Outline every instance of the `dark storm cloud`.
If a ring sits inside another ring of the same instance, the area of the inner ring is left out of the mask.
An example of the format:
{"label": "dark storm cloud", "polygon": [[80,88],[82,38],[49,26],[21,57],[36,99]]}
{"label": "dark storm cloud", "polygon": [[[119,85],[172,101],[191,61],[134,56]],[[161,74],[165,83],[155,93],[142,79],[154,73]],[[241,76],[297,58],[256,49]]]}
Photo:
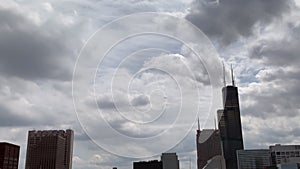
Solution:
{"label": "dark storm cloud", "polygon": [[[250,56],[253,60],[254,59],[262,60],[265,64],[269,65],[280,66],[289,66],[293,65],[297,67],[300,62],[299,51],[300,53],[299,45],[300,47],[300,26],[293,23],[289,23],[288,28],[289,32],[284,37],[284,39],[278,40],[267,40],[269,39],[259,41],[251,50],[250,52]],[[286,75],[282,76],[280,77],[285,77]],[[298,78],[299,80],[299,75]]]}
{"label": "dark storm cloud", "polygon": [[43,79],[47,78],[63,80],[67,80],[71,78],[72,64],[71,59],[72,55],[71,51],[74,46],[71,42],[71,37],[74,36],[68,28],[63,26],[59,22],[54,19],[50,19],[40,25],[25,17],[20,13],[7,9],[0,8],[0,70],[2,75],[19,77],[25,79]]}
{"label": "dark storm cloud", "polygon": [[206,34],[211,37],[215,37],[218,39],[220,39],[223,44],[227,44],[235,41],[238,37],[242,36],[246,37],[252,35],[253,27],[258,23],[264,25],[268,23],[274,19],[274,18],[279,17],[290,9],[290,4],[294,1],[288,0],[220,0],[218,5],[208,5],[199,0],[195,0],[192,8],[190,13],[185,17],[198,27]]}

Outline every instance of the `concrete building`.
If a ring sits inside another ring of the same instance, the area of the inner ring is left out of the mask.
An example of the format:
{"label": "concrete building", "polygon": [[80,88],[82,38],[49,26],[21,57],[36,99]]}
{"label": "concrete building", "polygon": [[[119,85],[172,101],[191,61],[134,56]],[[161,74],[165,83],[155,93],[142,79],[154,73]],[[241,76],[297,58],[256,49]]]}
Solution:
{"label": "concrete building", "polygon": [[161,159],[163,167],[163,169],[179,169],[179,164],[178,155],[177,157],[176,153],[162,153]]}
{"label": "concrete building", "polygon": [[270,166],[270,151],[267,149],[260,149],[256,150],[237,150],[238,169],[263,169],[268,166]]}
{"label": "concrete building", "polygon": [[28,140],[27,147],[26,162],[25,169],[72,169],[72,160],[73,148],[74,132],[70,129],[65,131],[63,130],[51,130],[37,131],[33,130],[28,132]]}
{"label": "concrete building", "polygon": [[300,145],[283,145],[277,144],[274,146],[270,146],[271,160],[271,164],[274,165],[289,163],[300,163]]}
{"label": "concrete building", "polygon": [[18,169],[19,158],[20,146],[5,142],[0,142],[0,169]]}

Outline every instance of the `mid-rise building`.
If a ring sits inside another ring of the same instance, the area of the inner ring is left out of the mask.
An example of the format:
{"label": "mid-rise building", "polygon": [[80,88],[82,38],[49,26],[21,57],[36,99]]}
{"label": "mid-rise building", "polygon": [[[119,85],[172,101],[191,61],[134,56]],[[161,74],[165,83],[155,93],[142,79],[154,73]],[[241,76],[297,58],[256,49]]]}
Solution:
{"label": "mid-rise building", "polygon": [[5,142],[0,142],[0,169],[18,169],[19,155],[20,150],[20,146]]}
{"label": "mid-rise building", "polygon": [[238,169],[263,169],[268,166],[270,166],[270,151],[267,149],[260,149],[256,150],[237,150]]}
{"label": "mid-rise building", "polygon": [[177,157],[176,153],[162,153],[161,157],[161,161],[155,160],[147,161],[133,162],[133,169],[179,169],[179,164],[178,155]]}
{"label": "mid-rise building", "polygon": [[274,165],[289,163],[300,163],[300,145],[283,145],[277,144],[274,146],[270,146],[271,158],[271,164]]}
{"label": "mid-rise building", "polygon": [[27,146],[26,163],[25,168],[28,169],[72,169],[72,160],[73,148],[74,132],[69,129],[65,131],[63,130],[48,130],[38,131],[34,130],[28,132],[28,141]]}
{"label": "mid-rise building", "polygon": [[162,153],[161,159],[163,167],[163,169],[179,169],[179,164],[178,155],[177,157],[176,153]]}
{"label": "mid-rise building", "polygon": [[133,169],[163,169],[163,166],[161,161],[155,160],[151,160],[153,161],[147,161],[133,162]]}

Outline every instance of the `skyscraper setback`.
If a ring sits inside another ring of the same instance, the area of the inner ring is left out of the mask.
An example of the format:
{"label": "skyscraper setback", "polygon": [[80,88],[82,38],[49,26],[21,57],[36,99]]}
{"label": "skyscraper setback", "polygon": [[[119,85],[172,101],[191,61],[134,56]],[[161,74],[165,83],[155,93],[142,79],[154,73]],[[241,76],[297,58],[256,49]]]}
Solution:
{"label": "skyscraper setback", "polygon": [[69,129],[65,131],[63,130],[51,130],[37,131],[33,130],[28,132],[28,139],[26,159],[26,169],[71,169],[72,167],[73,142],[74,136],[74,132]]}
{"label": "skyscraper setback", "polygon": [[231,68],[232,78],[232,85],[225,86],[222,88],[223,104],[223,110],[219,110],[218,113],[219,127],[221,139],[222,156],[223,156],[225,161],[226,169],[236,169],[238,168],[237,163],[237,158],[236,151],[238,150],[242,150],[244,149],[241,123],[239,103],[238,93],[238,89],[235,85],[233,75],[232,69]]}

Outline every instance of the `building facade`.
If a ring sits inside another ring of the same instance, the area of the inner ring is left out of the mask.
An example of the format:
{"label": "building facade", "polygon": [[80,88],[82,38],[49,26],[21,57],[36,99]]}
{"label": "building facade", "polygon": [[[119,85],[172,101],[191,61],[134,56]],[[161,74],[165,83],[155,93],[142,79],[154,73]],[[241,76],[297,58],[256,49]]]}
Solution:
{"label": "building facade", "polygon": [[69,129],[65,131],[63,130],[49,130],[37,131],[33,130],[28,132],[28,140],[27,147],[26,162],[25,169],[70,169],[72,168],[72,160],[73,148],[74,132]]}
{"label": "building facade", "polygon": [[20,146],[5,142],[0,142],[0,169],[18,169],[19,158]]}
{"label": "building facade", "polygon": [[205,165],[206,166],[209,160],[216,156],[218,156],[222,154],[221,149],[221,143],[219,130],[209,129],[200,130],[200,128],[198,128],[196,137],[197,157],[197,165],[198,169],[202,169]]}
{"label": "building facade", "polygon": [[263,169],[268,166],[270,166],[270,151],[267,149],[260,149],[256,150],[237,150],[238,169]]}
{"label": "building facade", "polygon": [[178,155],[177,157],[176,153],[162,153],[161,158],[162,163],[163,167],[163,169],[179,169],[179,164]]}

